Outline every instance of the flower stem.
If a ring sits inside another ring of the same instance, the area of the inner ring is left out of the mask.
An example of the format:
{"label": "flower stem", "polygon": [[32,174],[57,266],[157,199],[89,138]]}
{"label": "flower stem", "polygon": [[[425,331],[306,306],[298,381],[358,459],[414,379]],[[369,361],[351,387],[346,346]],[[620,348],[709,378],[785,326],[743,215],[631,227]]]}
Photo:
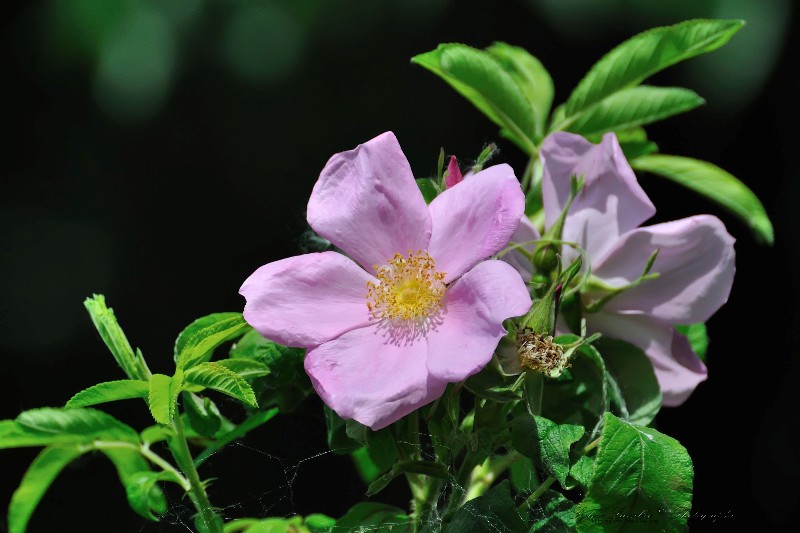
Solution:
{"label": "flower stem", "polygon": [[550,475],[519,507],[518,508],[518,512],[523,512],[530,508],[535,501],[549,488],[556,479],[555,476]]}
{"label": "flower stem", "polygon": [[222,533],[223,529],[221,519],[213,509],[193,461],[187,442],[183,424],[180,413],[176,413],[172,423],[175,436],[169,443],[169,447],[176,462],[191,485],[188,494],[198,512],[195,524],[201,531],[209,533]]}
{"label": "flower stem", "polygon": [[537,160],[537,156],[534,154],[530,159],[523,173],[523,176],[521,182],[521,187],[524,193],[526,193],[532,181],[533,174],[535,161]]}
{"label": "flower stem", "polygon": [[598,446],[601,440],[600,436],[593,441],[588,444],[581,452],[584,456]]}
{"label": "flower stem", "polygon": [[488,490],[497,478],[507,470],[517,461],[523,458],[523,455],[518,452],[514,451],[506,455],[498,458],[493,461],[487,459],[483,464],[478,466],[473,469],[470,479],[470,483],[463,498],[462,504],[480,496]]}
{"label": "flower stem", "polygon": [[[412,533],[416,533],[422,530],[422,525],[428,521],[437,501],[442,484],[441,480],[420,474],[408,473],[406,475],[412,495]],[[421,458],[419,414],[416,410],[408,415],[408,442],[411,446],[410,456],[417,460]],[[403,443],[397,443],[399,447]],[[401,457],[405,454],[400,453]]]}

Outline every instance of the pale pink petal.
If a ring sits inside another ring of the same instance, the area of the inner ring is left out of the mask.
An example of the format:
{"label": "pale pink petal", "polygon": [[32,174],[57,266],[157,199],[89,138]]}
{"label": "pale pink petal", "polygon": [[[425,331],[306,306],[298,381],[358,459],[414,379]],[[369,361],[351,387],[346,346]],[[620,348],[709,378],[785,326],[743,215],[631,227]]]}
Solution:
{"label": "pale pink petal", "polygon": [[642,311],[674,324],[687,324],[705,321],[727,301],[735,272],[734,238],[730,236],[719,219],[709,215],[702,215],[636,229],[624,235],[605,257],[596,262],[593,274],[613,286],[623,286],[639,278],[648,259],[655,250],[659,251],[651,272],[660,274],[658,278],[647,281],[635,288],[625,291],[607,303],[607,309],[616,311],[635,310]]}
{"label": "pale pink petal", "polygon": [[[536,248],[536,243],[541,237],[531,221],[527,216],[523,215],[521,219],[518,227],[511,239],[509,245],[518,244],[531,255]],[[508,263],[518,271],[522,277],[524,281],[530,281],[533,274],[533,267],[531,259],[518,250],[512,250],[499,258]]]}
{"label": "pale pink petal", "polygon": [[327,405],[345,419],[353,419],[376,430],[389,425],[414,410],[434,400],[443,393],[446,383],[429,375],[426,365],[427,346],[423,338],[409,343],[397,342],[389,332],[377,325],[368,327],[352,330],[335,339],[310,350],[305,357],[305,368],[316,391]]}
{"label": "pale pink petal", "polygon": [[564,240],[578,242],[586,249],[590,257],[600,257],[624,233],[637,227],[655,213],[654,206],[637,182],[635,175],[625,158],[613,133],[606,134],[600,144],[591,143],[579,135],[563,132],[556,132],[547,137],[543,143],[540,154],[543,165],[542,193],[547,227],[551,226],[561,213],[569,196],[571,176],[584,177],[585,186],[575,199],[567,217],[562,235]]}
{"label": "pale pink petal", "polygon": [[429,252],[434,259],[438,270],[446,273],[446,282],[451,282],[478,263],[501,250],[506,246],[517,227],[524,210],[524,195],[511,167],[504,163],[488,168],[461,182],[459,186],[448,189],[434,199],[429,206],[433,224]]}
{"label": "pale pink petal", "polygon": [[586,315],[588,329],[590,333],[599,332],[609,337],[626,341],[642,349],[652,362],[663,396],[663,404],[667,406],[677,406],[684,402],[699,384],[707,378],[707,368],[692,351],[687,339],[676,332],[670,324],[647,315],[630,313],[624,314],[601,312]]}
{"label": "pale pink petal", "polygon": [[431,226],[430,215],[422,195],[416,184],[408,162],[394,134],[387,132],[349,151],[337,154],[330,158],[313,189],[308,205],[307,220],[314,230],[340,248],[369,272],[374,272],[373,266],[384,264],[397,253],[406,254],[410,251],[426,250],[430,238]]}
{"label": "pale pink petal", "polygon": [[368,325],[371,319],[366,304],[367,282],[375,279],[348,258],[336,252],[323,252],[297,256],[270,263],[259,268],[244,283],[239,291],[247,300],[244,311],[244,316],[248,323],[267,338],[287,346],[306,347],[318,345],[336,337],[347,331]]}
{"label": "pale pink petal", "polygon": [[502,324],[505,319],[523,315],[530,309],[531,301],[527,288],[520,276],[508,263],[491,260],[480,263],[449,287],[445,296],[445,309],[442,323],[426,335],[428,346],[427,369],[437,378],[451,382],[461,381],[482,369],[489,361],[499,341],[507,333]]}

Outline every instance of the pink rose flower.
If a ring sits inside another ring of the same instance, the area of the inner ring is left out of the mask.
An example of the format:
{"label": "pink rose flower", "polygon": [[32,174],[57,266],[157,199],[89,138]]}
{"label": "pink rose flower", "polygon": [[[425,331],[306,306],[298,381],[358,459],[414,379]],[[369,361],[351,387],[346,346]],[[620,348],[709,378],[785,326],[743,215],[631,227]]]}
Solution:
{"label": "pink rose flower", "polygon": [[487,365],[501,337],[505,335],[502,321],[526,313],[532,302],[521,276],[505,262],[485,259],[506,247],[524,211],[524,196],[511,167],[503,164],[488,168],[471,179],[443,192],[428,207],[416,184],[409,165],[393,133],[387,132],[351,150],[331,157],[315,185],[308,204],[307,219],[312,228],[348,255],[327,252],[302,255],[263,265],[245,281],[239,292],[247,299],[243,316],[263,336],[285,345],[306,348],[305,368],[316,390],[325,403],[345,419],[352,419],[378,430],[442,395],[448,382],[459,382]]}
{"label": "pink rose flower", "polygon": [[[655,208],[637,181],[634,173],[624,157],[614,133],[605,134],[601,143],[596,145],[575,134],[556,132],[544,141],[540,154],[543,166],[542,190],[546,226],[550,228],[562,211],[569,196],[570,176],[584,176],[585,184],[566,216],[562,240],[578,243],[588,254],[594,279],[607,287],[618,288],[634,283],[641,275],[649,258],[658,249],[658,254],[650,272],[660,276],[620,293],[595,312],[584,314],[589,333],[599,332],[610,337],[626,341],[642,349],[650,358],[662,391],[664,405],[673,406],[683,403],[707,374],[706,367],[693,352],[686,337],[676,331],[672,325],[705,322],[727,301],[735,270],[734,238],[728,234],[722,222],[714,216],[702,215],[645,227],[638,227],[655,214]],[[521,243],[541,238],[531,222],[525,216],[511,241]],[[522,254],[513,252],[504,257],[528,280],[532,277],[532,265]],[[603,297],[603,289],[595,288],[582,293],[584,305]],[[564,263],[569,263],[577,254],[574,248],[563,246]]]}

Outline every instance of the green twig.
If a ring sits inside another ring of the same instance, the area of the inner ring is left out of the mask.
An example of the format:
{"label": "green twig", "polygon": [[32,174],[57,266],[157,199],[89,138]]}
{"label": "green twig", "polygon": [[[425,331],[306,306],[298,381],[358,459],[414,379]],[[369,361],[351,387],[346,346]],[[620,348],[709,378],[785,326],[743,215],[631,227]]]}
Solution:
{"label": "green twig", "polygon": [[486,492],[496,480],[516,462],[525,457],[516,450],[506,455],[498,458],[493,461],[487,459],[483,464],[478,466],[473,469],[470,477],[470,483],[462,500],[462,504],[480,496]]}
{"label": "green twig", "polygon": [[176,436],[169,441],[169,447],[177,463],[190,483],[190,487],[188,491],[189,496],[198,511],[200,520],[204,530],[210,533],[222,533],[223,529],[221,520],[212,507],[189,450],[180,413],[176,413],[172,423],[172,427]]}
{"label": "green twig", "polygon": [[550,475],[519,507],[518,506],[518,511],[521,512],[527,511],[532,505],[550,486],[556,480],[555,476]]}

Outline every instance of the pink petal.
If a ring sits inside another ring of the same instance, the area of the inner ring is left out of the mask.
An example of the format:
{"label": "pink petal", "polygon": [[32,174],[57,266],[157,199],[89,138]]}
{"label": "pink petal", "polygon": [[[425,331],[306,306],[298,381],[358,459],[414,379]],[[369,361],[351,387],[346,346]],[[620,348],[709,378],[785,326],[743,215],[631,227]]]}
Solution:
{"label": "pink petal", "polygon": [[[532,254],[536,247],[536,243],[541,237],[531,221],[524,214],[521,219],[518,227],[511,239],[509,246],[516,244],[522,245],[522,249]],[[513,266],[520,274],[524,281],[530,281],[533,274],[533,267],[531,259],[518,250],[512,250],[499,258]]]}
{"label": "pink petal", "polygon": [[394,342],[384,329],[375,325],[350,331],[335,339],[309,351],[305,360],[305,368],[316,391],[327,405],[345,419],[353,419],[376,430],[391,424],[417,408],[434,400],[444,392],[446,383],[430,376],[425,364],[427,349],[426,343],[422,339],[408,344]]}
{"label": "pink petal", "polygon": [[524,195],[511,167],[505,164],[499,164],[483,170],[455,187],[448,189],[434,199],[429,206],[432,219],[433,229],[429,248],[429,252],[436,262],[437,269],[446,273],[446,282],[451,282],[481,261],[498,252],[506,246],[517,227],[524,210]]}
{"label": "pink petal", "polygon": [[531,306],[531,299],[527,289],[518,272],[505,262],[492,260],[480,263],[449,287],[445,296],[445,312],[443,322],[435,330],[427,332],[428,348],[427,368],[434,377],[451,382],[461,381],[482,369],[489,361],[499,341],[507,333],[502,324],[505,319],[525,314]]}
{"label": "pink petal", "polygon": [[659,252],[651,272],[659,273],[659,277],[622,293],[607,304],[609,311],[638,310],[658,317],[673,324],[704,322],[727,301],[735,272],[734,238],[728,234],[723,223],[715,216],[702,215],[636,229],[624,235],[605,257],[595,264],[594,275],[614,286],[622,286],[638,279],[650,255],[658,248]]}
{"label": "pink petal", "polygon": [[397,253],[407,254],[409,250],[426,250],[430,238],[431,220],[424,199],[415,181],[408,162],[393,133],[387,132],[349,151],[337,154],[330,158],[313,189],[308,205],[307,220],[314,230],[340,248],[369,272],[374,272],[374,266],[384,264]]}
{"label": "pink petal", "polygon": [[376,280],[348,258],[336,252],[323,252],[297,256],[270,263],[259,268],[244,283],[239,291],[247,300],[244,312],[245,320],[264,336],[283,345],[302,347],[315,346],[337,337],[343,333],[369,324],[370,318],[366,303],[367,281]]}
{"label": "pink petal", "polygon": [[571,176],[584,177],[585,185],[572,205],[565,223],[563,234],[565,240],[580,243],[587,251],[590,257],[599,257],[624,233],[637,227],[655,213],[655,208],[638,183],[632,170],[625,158],[613,133],[606,134],[601,143],[596,145],[577,135],[564,132],[556,132],[547,137],[543,143],[540,154],[543,165],[543,177],[542,188],[547,228],[551,226],[561,213],[569,195]]}
{"label": "pink petal", "polygon": [[600,332],[609,337],[626,341],[642,349],[652,362],[663,396],[663,404],[667,406],[677,406],[684,402],[694,390],[707,376],[707,369],[692,351],[687,339],[675,331],[670,324],[643,314],[619,314],[602,312],[586,315],[588,330],[593,333]]}

